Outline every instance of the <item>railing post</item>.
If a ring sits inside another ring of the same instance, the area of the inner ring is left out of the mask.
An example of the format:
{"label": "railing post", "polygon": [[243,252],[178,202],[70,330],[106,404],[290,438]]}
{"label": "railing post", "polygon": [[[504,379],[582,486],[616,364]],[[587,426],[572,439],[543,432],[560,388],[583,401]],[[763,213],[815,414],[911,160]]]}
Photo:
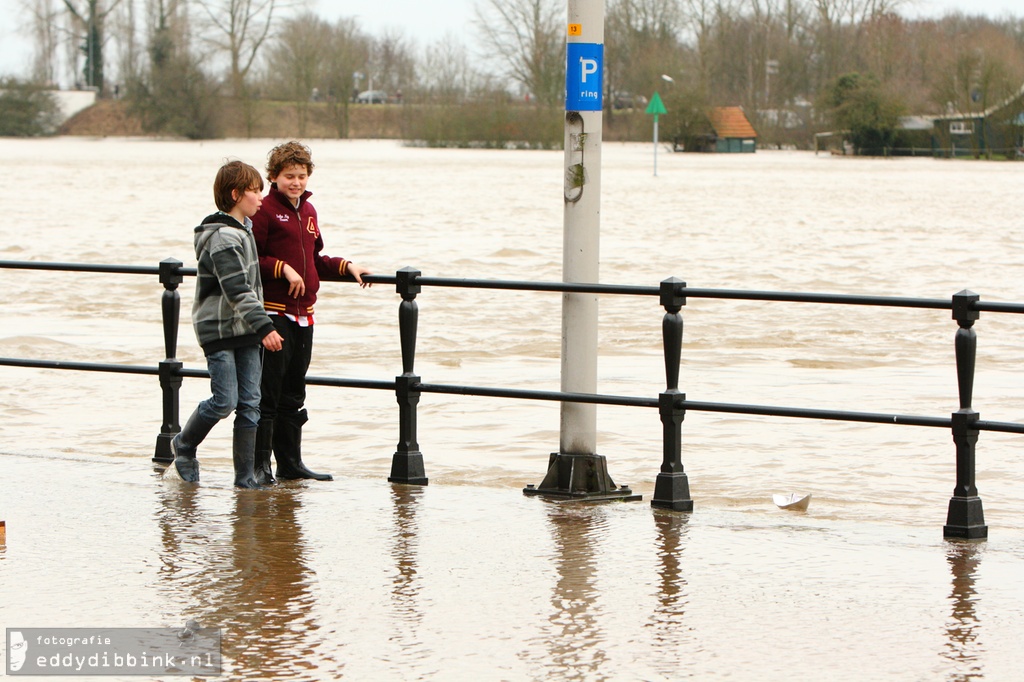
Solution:
{"label": "railing post", "polygon": [[422,288],[415,280],[421,275],[420,271],[407,266],[396,272],[396,289],[402,298],[399,310],[399,325],[403,370],[403,374],[396,378],[396,395],[400,410],[399,439],[397,449],[393,456],[391,474],[387,481],[395,483],[427,485],[423,457],[417,441],[417,407],[421,394],[418,388],[421,378],[414,373],[415,350],[418,321],[418,308],[415,298]]}
{"label": "railing post", "polygon": [[180,270],[183,262],[169,257],[159,263],[159,278],[164,287],[161,304],[166,359],[159,363],[159,379],[163,395],[163,421],[160,433],[157,437],[153,462],[162,463],[169,463],[173,461],[170,445],[171,439],[180,431],[179,416],[179,395],[182,379],[179,372],[183,364],[175,358],[180,310],[180,297],[176,288],[184,280]]}
{"label": "railing post", "polygon": [[683,318],[679,311],[686,303],[685,291],[686,283],[672,276],[660,283],[660,302],[666,310],[662,324],[667,390],[659,394],[659,411],[663,427],[663,461],[660,472],[657,477],[651,506],[679,511],[693,511],[693,502],[689,494],[688,479],[681,460],[681,425],[685,415],[685,394],[679,391],[678,383],[683,331]]}
{"label": "railing post", "polygon": [[968,290],[964,290],[954,295],[952,301],[952,316],[959,326],[955,336],[955,349],[960,409],[952,415],[952,434],[956,449],[956,486],[948,508],[947,520],[944,530],[944,538],[981,539],[987,538],[988,529],[984,522],[983,507],[975,483],[976,446],[979,430],[974,427],[980,415],[972,409],[973,387],[976,359],[977,340],[973,325],[981,314],[972,307],[981,297]]}

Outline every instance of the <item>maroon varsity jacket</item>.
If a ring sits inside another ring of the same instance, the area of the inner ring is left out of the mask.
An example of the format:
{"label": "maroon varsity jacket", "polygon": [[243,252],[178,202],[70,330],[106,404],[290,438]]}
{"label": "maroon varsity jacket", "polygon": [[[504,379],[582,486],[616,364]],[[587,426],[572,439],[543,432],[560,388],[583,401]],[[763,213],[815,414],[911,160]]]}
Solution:
{"label": "maroon varsity jacket", "polygon": [[[307,201],[312,192],[307,191],[303,194],[296,209],[284,194],[277,190],[276,184],[272,184],[259,210],[252,218],[254,235],[258,253],[266,310],[271,313],[283,313],[295,316],[313,315],[313,308],[321,280],[338,282],[345,275],[349,261],[343,258],[322,255],[324,244],[318,225],[316,209]],[[305,282],[305,293],[297,299],[288,295],[288,282],[282,274],[285,262],[295,269]]]}

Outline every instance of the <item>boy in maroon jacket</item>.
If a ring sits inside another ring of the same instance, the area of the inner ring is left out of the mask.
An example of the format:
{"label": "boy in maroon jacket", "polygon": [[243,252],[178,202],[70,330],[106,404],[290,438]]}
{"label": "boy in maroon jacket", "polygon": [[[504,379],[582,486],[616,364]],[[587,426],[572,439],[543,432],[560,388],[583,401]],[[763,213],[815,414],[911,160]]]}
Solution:
{"label": "boy in maroon jacket", "polygon": [[319,230],[316,210],[308,200],[307,182],[314,168],[309,148],[295,140],[277,146],[268,154],[267,173],[270,189],[260,209],[252,219],[264,289],[264,305],[284,343],[281,352],[265,355],[261,384],[260,418],[256,438],[255,467],[256,479],[262,486],[276,483],[269,464],[272,450],[277,462],[277,477],[283,480],[298,479],[333,480],[332,475],[313,472],[304,465],[301,455],[301,430],[308,417],[304,405],[306,391],[305,378],[311,358],[314,317],[313,308],[321,280],[338,281],[350,276],[363,287],[370,286],[361,279],[370,271],[344,258],[322,255],[323,240]]}

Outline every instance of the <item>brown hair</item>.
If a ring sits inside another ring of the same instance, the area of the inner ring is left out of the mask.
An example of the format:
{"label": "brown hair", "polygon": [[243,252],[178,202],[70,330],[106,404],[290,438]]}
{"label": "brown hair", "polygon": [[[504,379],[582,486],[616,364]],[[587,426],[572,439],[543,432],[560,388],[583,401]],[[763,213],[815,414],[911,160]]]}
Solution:
{"label": "brown hair", "polygon": [[276,146],[269,152],[266,170],[268,179],[273,181],[285,167],[295,165],[304,166],[308,174],[312,174],[314,167],[310,149],[301,143],[293,140]]}
{"label": "brown hair", "polygon": [[237,191],[239,196],[246,191],[251,190],[262,191],[264,186],[263,180],[256,168],[237,160],[227,162],[218,170],[213,187],[215,202],[218,209],[228,213],[238,202],[233,193]]}

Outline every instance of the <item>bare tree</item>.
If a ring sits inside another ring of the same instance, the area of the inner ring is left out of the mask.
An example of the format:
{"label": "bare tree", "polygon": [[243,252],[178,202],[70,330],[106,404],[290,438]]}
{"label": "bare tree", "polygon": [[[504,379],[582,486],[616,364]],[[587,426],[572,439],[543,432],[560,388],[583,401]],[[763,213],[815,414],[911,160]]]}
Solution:
{"label": "bare tree", "polygon": [[55,0],[34,0],[30,9],[31,13],[31,31],[34,41],[34,49],[32,69],[32,77],[34,81],[44,84],[51,84],[57,81],[57,66],[55,62],[59,43],[58,27],[57,21],[58,11],[55,6]]}
{"label": "bare tree", "polygon": [[298,114],[299,136],[305,136],[309,104],[318,95],[327,62],[332,35],[332,27],[327,21],[309,13],[304,13],[285,22],[269,46],[269,62],[274,68],[268,75],[268,81],[274,89],[296,104]]}
{"label": "bare tree", "polygon": [[118,5],[121,0],[110,0],[109,7],[101,0],[86,0],[81,7],[71,0],[63,0],[64,4],[79,30],[85,35],[81,48],[85,56],[85,64],[83,70],[86,86],[95,87],[101,93],[105,93],[104,55],[105,35],[105,24],[107,17]]}
{"label": "bare tree", "polygon": [[861,69],[865,65],[857,62],[866,51],[862,43],[862,30],[867,22],[894,12],[905,4],[905,0],[809,0],[815,22],[813,27],[816,33],[819,87],[845,71]]}
{"label": "bare tree", "polygon": [[415,84],[415,61],[412,43],[402,32],[394,29],[387,29],[382,36],[371,40],[369,57],[366,67],[368,82],[372,81],[374,89],[384,90],[394,95],[402,92],[402,88]]}
{"label": "bare tree", "polygon": [[137,68],[130,73],[127,96],[130,111],[140,119],[146,131],[181,135],[194,139],[215,138],[220,132],[218,97],[218,85],[199,67],[204,57],[193,53],[188,40],[189,30],[186,0],[153,0],[147,5],[148,55],[148,68]]}
{"label": "bare tree", "polygon": [[229,57],[229,84],[234,97],[244,99],[247,95],[246,80],[262,46],[270,34],[272,23],[280,7],[279,0],[196,0],[211,24],[211,42]]}
{"label": "bare tree", "polygon": [[682,72],[682,47],[679,41],[684,28],[683,12],[679,0],[618,0],[609,6],[606,17],[605,46],[605,76],[611,101],[614,105],[615,92],[620,90],[648,95],[656,88],[666,83],[661,79],[662,73],[674,78]]}
{"label": "bare tree", "polygon": [[542,103],[552,105],[559,102],[564,92],[565,42],[565,2],[557,0],[482,0],[475,8],[476,22],[480,30],[480,40],[488,54],[504,66],[510,78],[519,83]]}
{"label": "bare tree", "polygon": [[113,14],[110,22],[111,28],[111,37],[115,48],[117,72],[118,79],[113,88],[115,96],[121,96],[121,84],[132,78],[144,64],[144,45],[138,41],[138,22],[136,12],[137,7],[135,2],[130,1],[121,3]]}
{"label": "bare tree", "polygon": [[471,63],[466,47],[456,34],[449,34],[440,40],[425,48],[422,68],[417,78],[418,89],[424,99],[437,102],[454,103],[461,101],[473,88],[478,80]]}
{"label": "bare tree", "polygon": [[719,56],[728,51],[727,45],[723,46],[727,41],[723,39],[724,28],[735,14],[735,0],[681,0],[684,25],[684,35],[688,35],[693,44],[694,62],[690,70],[694,73],[695,89],[705,95],[710,91],[720,60]]}
{"label": "bare tree", "polygon": [[326,57],[326,66],[323,89],[326,94],[327,109],[333,121],[339,137],[347,138],[349,134],[349,118],[350,90],[355,90],[355,74],[362,69],[369,59],[371,39],[364,33],[355,19],[349,18],[341,18],[333,25],[331,40]]}

